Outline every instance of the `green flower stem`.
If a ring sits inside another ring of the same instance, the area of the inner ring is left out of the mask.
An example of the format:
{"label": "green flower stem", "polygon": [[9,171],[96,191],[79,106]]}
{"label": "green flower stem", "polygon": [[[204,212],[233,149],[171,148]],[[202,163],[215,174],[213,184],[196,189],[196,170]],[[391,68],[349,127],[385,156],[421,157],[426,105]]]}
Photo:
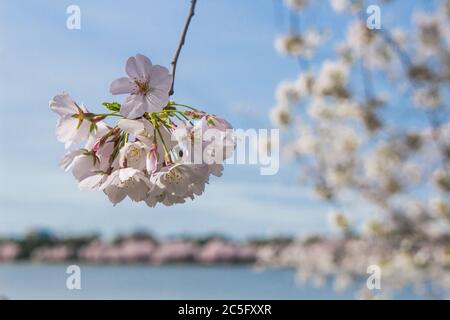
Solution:
{"label": "green flower stem", "polygon": [[[170,124],[165,122],[166,121],[161,120],[157,114],[158,113],[154,113],[152,116],[156,119],[158,123],[163,125],[167,128],[171,129],[175,128],[174,126]],[[155,125],[156,127],[156,124]]]}
{"label": "green flower stem", "polygon": [[122,118],[124,117],[120,114],[114,113],[110,113],[112,114],[106,114],[106,116],[111,116],[122,117]]}
{"label": "green flower stem", "polygon": [[112,112],[114,113],[104,114],[97,114],[96,116],[102,117],[106,117],[111,116],[122,117],[122,118],[124,117],[116,112]]}
{"label": "green flower stem", "polygon": [[183,121],[185,120],[178,115],[176,114],[174,114],[174,115],[178,120]]}
{"label": "green flower stem", "polygon": [[187,112],[182,110],[172,109],[174,110],[163,110],[159,112],[158,112],[155,114],[161,113],[165,114],[176,113],[184,114]]}
{"label": "green flower stem", "polygon": [[192,123],[191,119],[189,119],[186,115],[182,114],[183,117],[192,125],[193,125],[193,121]]}
{"label": "green flower stem", "polygon": [[172,161],[172,160],[167,148],[167,147],[160,131],[159,127],[155,127],[161,140],[165,154],[165,158],[169,160],[171,163]]}
{"label": "green flower stem", "polygon": [[[191,120],[190,118],[186,116],[186,112],[182,110],[178,110],[174,109],[176,110],[163,110],[162,112],[166,114],[168,114],[173,113],[175,117],[177,113],[182,116],[185,120],[190,122],[192,124]],[[177,116],[178,119],[181,120],[183,119],[181,119]]]}
{"label": "green flower stem", "polygon": [[155,144],[157,144],[156,135],[156,127],[154,127],[153,138],[153,144],[157,145]]}
{"label": "green flower stem", "polygon": [[195,108],[188,105],[179,103],[173,101],[169,103],[171,104],[169,105],[174,105],[184,107],[190,109],[194,111],[199,111],[199,110]]}

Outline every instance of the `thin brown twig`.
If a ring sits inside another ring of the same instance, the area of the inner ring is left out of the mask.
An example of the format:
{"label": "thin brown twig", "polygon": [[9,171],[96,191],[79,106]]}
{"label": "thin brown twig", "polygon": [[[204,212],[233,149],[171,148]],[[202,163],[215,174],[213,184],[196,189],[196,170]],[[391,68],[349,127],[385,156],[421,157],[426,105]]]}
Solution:
{"label": "thin brown twig", "polygon": [[171,64],[172,83],[169,95],[170,96],[174,94],[174,88],[175,76],[176,68],[179,56],[180,56],[181,50],[185,42],[186,37],[189,26],[192,18],[195,14],[195,8],[197,0],[191,0],[191,4],[189,12],[183,29],[179,43],[172,61]]}

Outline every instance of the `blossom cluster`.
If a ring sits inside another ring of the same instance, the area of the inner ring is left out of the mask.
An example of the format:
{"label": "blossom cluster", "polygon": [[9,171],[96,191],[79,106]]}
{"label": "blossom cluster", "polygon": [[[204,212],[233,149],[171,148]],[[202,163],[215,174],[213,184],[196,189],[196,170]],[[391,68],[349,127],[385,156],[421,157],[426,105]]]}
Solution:
{"label": "blossom cluster", "polygon": [[[70,150],[61,161],[61,165],[66,171],[70,171],[78,182],[80,190],[102,190],[114,205],[120,202],[127,197],[136,202],[144,201],[148,206],[153,207],[158,203],[170,206],[202,194],[211,175],[222,176],[223,161],[230,156],[235,147],[230,124],[225,120],[190,106],[169,100],[172,77],[166,68],[152,63],[147,57],[139,54],[128,59],[126,65],[127,77],[122,77],[112,82],[110,89],[112,95],[129,94],[123,103],[112,102],[102,104],[108,109],[107,113],[94,114],[83,105],[77,103],[66,93],[55,96],[50,102],[50,107],[59,117],[56,130],[57,140],[65,144],[65,148]],[[118,119],[114,125],[108,125],[105,121],[108,117]]]}

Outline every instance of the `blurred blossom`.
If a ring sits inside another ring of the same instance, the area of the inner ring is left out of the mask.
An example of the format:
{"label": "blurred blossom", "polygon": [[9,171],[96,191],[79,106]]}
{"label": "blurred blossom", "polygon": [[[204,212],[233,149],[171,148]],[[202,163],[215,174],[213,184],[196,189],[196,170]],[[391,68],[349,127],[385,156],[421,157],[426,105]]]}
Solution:
{"label": "blurred blossom", "polygon": [[333,9],[338,12],[342,12],[349,9],[352,1],[350,0],[330,0],[330,3]]}
{"label": "blurred blossom", "polygon": [[291,8],[294,10],[298,11],[301,10],[307,6],[308,2],[308,0],[285,0],[286,4]]}
{"label": "blurred blossom", "polygon": [[299,57],[306,59],[310,59],[313,55],[320,44],[327,35],[314,29],[310,29],[303,34],[283,34],[278,36],[275,41],[275,47],[278,52],[284,55],[289,55]]}
{"label": "blurred blossom", "polygon": [[367,28],[364,22],[357,20],[352,23],[349,27],[347,31],[347,39],[349,44],[361,53],[364,48],[372,43],[375,38],[375,33],[371,30]]}
{"label": "blurred blossom", "polygon": [[12,261],[16,259],[20,253],[20,247],[16,244],[12,242],[6,242],[4,243],[0,243],[0,262],[5,262]]}
{"label": "blurred blossom", "polygon": [[450,202],[447,200],[439,198],[435,198],[430,200],[430,209],[432,213],[438,216],[443,217],[448,220],[450,221]]}
{"label": "blurred blossom", "polygon": [[316,80],[314,88],[316,93],[320,95],[327,96],[347,97],[347,92],[345,87],[347,82],[348,74],[348,67],[344,63],[337,61],[325,61],[320,71]]}
{"label": "blurred blossom", "polygon": [[312,92],[314,84],[315,79],[312,73],[308,72],[303,72],[305,73],[300,73],[296,81],[296,86],[298,91],[298,95],[301,97],[305,97],[310,95]]}
{"label": "blurred blossom", "polygon": [[437,169],[433,174],[434,181],[436,186],[441,190],[445,192],[450,192],[450,172],[447,170],[441,169]]}
{"label": "blurred blossom", "polygon": [[282,105],[278,105],[272,109],[271,113],[271,117],[272,123],[276,126],[280,127],[284,127],[290,124],[292,120],[291,114],[288,106],[281,104]]}
{"label": "blurred blossom", "polygon": [[413,101],[416,106],[431,109],[437,108],[441,103],[441,98],[440,93],[437,88],[419,88],[414,92],[413,97]]}
{"label": "blurred blossom", "polygon": [[350,225],[348,220],[346,216],[341,212],[333,210],[329,214],[329,222],[331,226],[341,231],[344,231],[349,229]]}
{"label": "blurred blossom", "polygon": [[288,81],[284,81],[278,85],[276,92],[276,97],[278,101],[288,103],[293,103],[298,102],[300,98],[300,94],[299,91],[295,85],[295,83]]}

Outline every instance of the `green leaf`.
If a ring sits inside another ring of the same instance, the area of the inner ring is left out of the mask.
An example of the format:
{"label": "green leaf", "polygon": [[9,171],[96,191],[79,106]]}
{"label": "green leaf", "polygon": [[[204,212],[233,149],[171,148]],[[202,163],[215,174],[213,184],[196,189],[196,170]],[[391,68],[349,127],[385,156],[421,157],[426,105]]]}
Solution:
{"label": "green leaf", "polygon": [[90,132],[97,131],[98,129],[97,125],[93,122],[92,122],[90,126]]}
{"label": "green leaf", "polygon": [[112,111],[116,112],[120,111],[121,105],[119,103],[115,102],[107,103],[109,102],[105,102],[101,104],[106,107],[108,109]]}

